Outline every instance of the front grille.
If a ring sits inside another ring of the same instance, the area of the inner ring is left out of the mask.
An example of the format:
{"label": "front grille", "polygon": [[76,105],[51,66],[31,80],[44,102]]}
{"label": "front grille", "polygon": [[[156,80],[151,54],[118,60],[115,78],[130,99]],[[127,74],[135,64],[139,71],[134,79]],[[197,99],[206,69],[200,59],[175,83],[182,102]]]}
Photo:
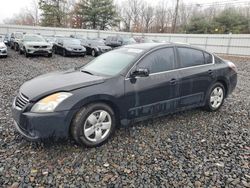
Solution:
{"label": "front grille", "polygon": [[72,50],[77,51],[82,51],[82,49],[75,48]]}
{"label": "front grille", "polygon": [[28,97],[27,97],[21,93],[19,93],[19,94],[16,98],[15,105],[21,109],[23,109],[26,105],[26,103],[27,105],[29,101]]}
{"label": "front grille", "polygon": [[47,48],[47,46],[32,46],[35,48]]}

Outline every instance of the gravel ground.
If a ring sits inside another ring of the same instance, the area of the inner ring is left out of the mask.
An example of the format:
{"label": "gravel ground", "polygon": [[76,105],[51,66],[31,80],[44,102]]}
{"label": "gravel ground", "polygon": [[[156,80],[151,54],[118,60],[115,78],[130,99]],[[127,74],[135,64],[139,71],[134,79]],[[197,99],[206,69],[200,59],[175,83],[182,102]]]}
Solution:
{"label": "gravel ground", "polygon": [[57,55],[50,59],[45,57],[26,58],[9,49],[9,58],[0,60],[0,182],[0,187],[120,187],[219,187],[250,187],[250,82],[250,59],[244,58],[226,57],[235,62],[238,68],[239,79],[237,87],[233,94],[226,100],[224,105],[218,112],[210,113],[197,109],[147,121],[131,125],[130,128],[120,128],[109,142],[101,147],[90,149],[78,147],[73,141],[67,141],[63,143],[34,143],[27,141],[14,130],[10,109],[13,98],[22,83],[40,74],[60,69],[66,69],[82,65],[92,59],[91,57],[65,58]]}

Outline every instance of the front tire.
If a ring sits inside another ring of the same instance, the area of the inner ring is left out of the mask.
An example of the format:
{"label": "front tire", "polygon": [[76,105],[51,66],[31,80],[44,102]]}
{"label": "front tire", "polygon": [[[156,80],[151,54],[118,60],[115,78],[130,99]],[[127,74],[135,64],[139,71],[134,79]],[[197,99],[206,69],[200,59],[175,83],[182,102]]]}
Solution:
{"label": "front tire", "polygon": [[82,108],[76,115],[72,123],[71,128],[71,134],[75,141],[80,144],[89,147],[96,147],[100,146],[108,141],[108,140],[114,132],[116,125],[116,121],[114,111],[107,105],[103,103],[93,103],[95,104],[90,104]]}
{"label": "front tire", "polygon": [[23,51],[20,47],[19,54],[22,55],[23,53]]}
{"label": "front tire", "polygon": [[95,52],[95,49],[92,49],[91,54],[94,58],[95,57],[97,56],[96,50]]}
{"label": "front tire", "polygon": [[216,82],[218,83],[213,84],[211,88],[209,89],[206,101],[205,109],[208,111],[215,111],[219,110],[223,103],[224,103],[225,95],[225,88],[222,83]]}
{"label": "front tire", "polygon": [[67,55],[67,53],[65,49],[64,48],[62,53],[63,57],[66,57]]}
{"label": "front tire", "polygon": [[24,53],[25,57],[29,58],[28,57],[31,55],[25,50],[27,49],[24,49]]}

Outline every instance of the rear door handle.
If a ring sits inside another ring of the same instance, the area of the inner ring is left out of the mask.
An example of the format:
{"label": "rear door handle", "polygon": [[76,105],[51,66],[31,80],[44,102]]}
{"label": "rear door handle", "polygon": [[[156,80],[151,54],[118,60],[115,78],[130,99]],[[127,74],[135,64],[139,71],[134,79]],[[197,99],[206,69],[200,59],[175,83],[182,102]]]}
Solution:
{"label": "rear door handle", "polygon": [[175,85],[177,83],[177,79],[174,78],[170,80],[170,84],[173,85]]}
{"label": "rear door handle", "polygon": [[213,75],[213,70],[209,69],[211,70],[208,70],[208,74],[211,75]]}

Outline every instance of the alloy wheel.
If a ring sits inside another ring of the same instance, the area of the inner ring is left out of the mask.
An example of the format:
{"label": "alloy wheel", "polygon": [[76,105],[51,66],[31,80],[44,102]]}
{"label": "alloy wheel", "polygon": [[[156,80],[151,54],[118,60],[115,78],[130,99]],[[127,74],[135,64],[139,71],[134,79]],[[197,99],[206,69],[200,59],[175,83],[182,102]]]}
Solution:
{"label": "alloy wheel", "polygon": [[92,56],[95,57],[96,55],[96,53],[94,49],[92,51]]}
{"label": "alloy wheel", "polygon": [[109,135],[111,129],[112,121],[110,114],[106,111],[102,110],[99,110],[95,111],[88,116],[84,124],[84,134],[87,140],[88,140],[92,142],[100,142],[106,139]]}
{"label": "alloy wheel", "polygon": [[211,106],[215,109],[219,108],[223,101],[224,95],[223,89],[222,88],[218,86],[219,87],[215,87],[211,93],[210,98],[210,102]]}

